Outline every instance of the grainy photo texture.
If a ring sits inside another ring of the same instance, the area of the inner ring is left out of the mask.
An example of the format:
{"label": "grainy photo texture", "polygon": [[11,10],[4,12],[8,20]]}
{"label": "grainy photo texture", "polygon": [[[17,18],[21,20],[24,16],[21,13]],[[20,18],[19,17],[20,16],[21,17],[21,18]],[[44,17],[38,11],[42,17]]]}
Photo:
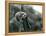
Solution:
{"label": "grainy photo texture", "polygon": [[9,6],[9,14],[10,14],[9,18],[10,16],[9,21],[10,19],[9,28],[9,32],[32,32],[36,31],[37,32],[41,32],[43,27],[42,20],[42,6],[38,5],[30,5],[18,4],[10,3]]}

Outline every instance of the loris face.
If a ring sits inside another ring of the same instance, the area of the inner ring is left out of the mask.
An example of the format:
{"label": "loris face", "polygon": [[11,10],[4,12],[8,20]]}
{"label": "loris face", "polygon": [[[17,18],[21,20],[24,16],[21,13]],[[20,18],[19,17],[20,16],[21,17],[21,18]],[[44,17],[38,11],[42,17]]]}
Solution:
{"label": "loris face", "polygon": [[24,12],[17,12],[15,15],[15,16],[18,21],[22,21],[23,18],[24,20],[27,16],[28,15]]}

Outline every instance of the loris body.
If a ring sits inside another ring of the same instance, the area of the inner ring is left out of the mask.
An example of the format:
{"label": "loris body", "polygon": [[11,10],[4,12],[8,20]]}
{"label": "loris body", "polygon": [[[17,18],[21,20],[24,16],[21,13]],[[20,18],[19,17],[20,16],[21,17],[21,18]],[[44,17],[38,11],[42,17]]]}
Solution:
{"label": "loris body", "polygon": [[[34,17],[32,15],[29,17],[27,13],[23,12],[19,11],[21,12],[17,12],[15,15],[15,16],[11,22],[10,20],[10,31],[15,32],[25,32],[34,31],[34,30],[36,27],[37,26],[39,30],[42,30],[40,29],[42,28],[39,29],[39,27],[42,27],[40,26],[42,25],[36,25],[36,24],[34,20],[30,18],[31,16]],[[34,18],[35,20],[35,17]],[[11,27],[11,25],[12,25],[12,26]]]}

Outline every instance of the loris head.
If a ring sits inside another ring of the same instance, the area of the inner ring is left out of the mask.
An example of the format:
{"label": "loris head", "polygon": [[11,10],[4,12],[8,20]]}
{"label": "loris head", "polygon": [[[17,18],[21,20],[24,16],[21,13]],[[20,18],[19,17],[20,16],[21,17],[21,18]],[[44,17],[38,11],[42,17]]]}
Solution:
{"label": "loris head", "polygon": [[28,15],[24,12],[17,12],[15,15],[15,16],[18,21],[22,21],[21,20],[26,18],[27,16]]}

